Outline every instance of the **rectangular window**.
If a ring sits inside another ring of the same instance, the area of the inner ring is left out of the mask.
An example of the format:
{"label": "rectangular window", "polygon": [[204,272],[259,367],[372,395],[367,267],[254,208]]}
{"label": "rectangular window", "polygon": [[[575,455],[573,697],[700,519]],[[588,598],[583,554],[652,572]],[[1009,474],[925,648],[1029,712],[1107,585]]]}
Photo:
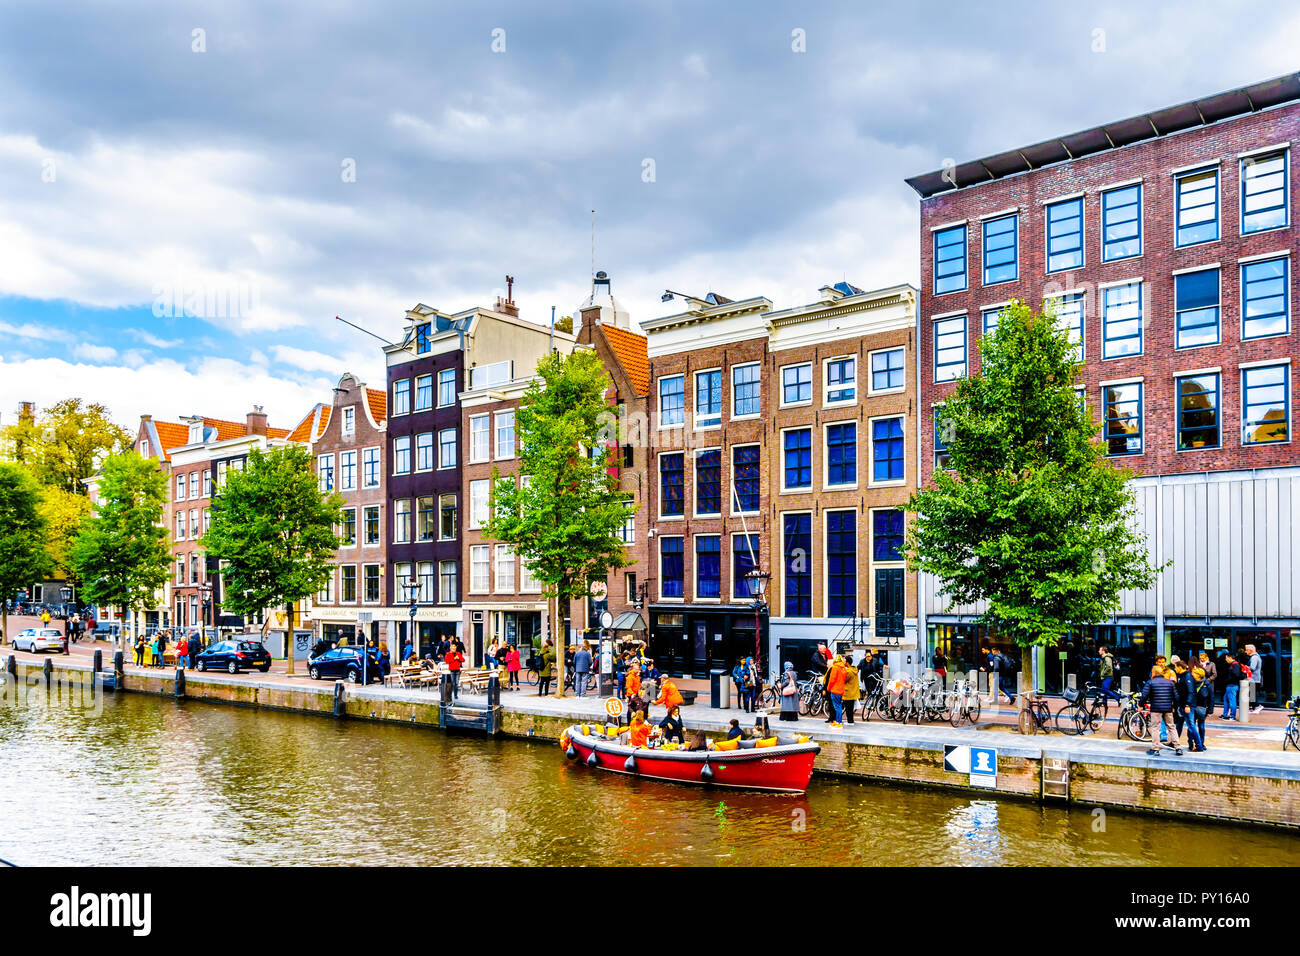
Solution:
{"label": "rectangular window", "polygon": [[996,332],[999,319],[1002,310],[1001,306],[981,311],[981,319],[982,335],[986,336],[991,335]]}
{"label": "rectangular window", "polygon": [[903,561],[904,531],[904,514],[902,510],[891,509],[873,512],[873,561]]}
{"label": "rectangular window", "polygon": [[393,442],[394,464],[394,474],[409,474],[411,470],[411,437],[407,436],[395,437]]}
{"label": "rectangular window", "polygon": [[761,366],[756,363],[736,366],[732,368],[733,406],[732,417],[758,416],[761,412],[760,383]]}
{"label": "rectangular window", "polygon": [[377,545],[381,543],[380,515],[380,509],[378,505],[364,506],[363,513],[363,540],[365,545]]}
{"label": "rectangular window", "polygon": [[428,471],[434,468],[434,437],[432,431],[416,435],[416,471]]}
{"label": "rectangular window", "polygon": [[983,222],[983,284],[986,286],[1016,280],[1018,276],[1017,237],[1018,239],[1017,216],[1013,215]]}
{"label": "rectangular window", "polygon": [[342,430],[341,428],[342,437],[352,437],[355,433],[355,406],[350,406],[343,409]]}
{"label": "rectangular window", "polygon": [[812,518],[810,514],[788,514],[783,517],[783,552],[784,612],[787,617],[810,617],[812,613],[811,598],[811,551],[812,547],[811,532]]}
{"label": "rectangular window", "polygon": [[680,425],[685,423],[684,376],[677,375],[659,379],[659,397],[660,425]]}
{"label": "rectangular window", "polygon": [[491,549],[489,545],[474,545],[469,548],[470,558],[470,575],[469,592],[474,593],[487,593],[490,589],[490,577]]}
{"label": "rectangular window", "polygon": [[525,563],[520,561],[520,575],[519,590],[523,593],[539,593],[543,590],[542,582],[536,576],[533,570]]}
{"label": "rectangular window", "polygon": [[856,511],[831,511],[825,513],[826,523],[827,613],[828,617],[850,617],[856,615],[856,566],[857,556]]}
{"label": "rectangular window", "polygon": [[380,483],[380,449],[376,447],[363,449],[362,456],[363,487],[368,488],[378,487]]}
{"label": "rectangular window", "polygon": [[1107,287],[1102,290],[1103,359],[1142,354],[1143,347],[1142,284],[1138,282],[1119,286]]}
{"label": "rectangular window", "polygon": [[872,421],[873,482],[901,481],[904,477],[904,442],[903,419],[898,417]]}
{"label": "rectangular window", "polygon": [[440,603],[451,604],[458,602],[458,569],[457,564],[453,559],[439,562],[439,594],[438,599]]}
{"label": "rectangular window", "polygon": [[1247,234],[1282,227],[1288,225],[1288,155],[1286,149],[1272,153],[1242,158],[1240,166],[1241,196],[1241,234]]}
{"label": "rectangular window", "polygon": [[1242,306],[1242,338],[1246,339],[1289,334],[1289,261],[1285,256],[1274,259],[1244,263],[1241,268]]}
{"label": "rectangular window", "polygon": [[856,399],[856,359],[852,357],[831,359],[825,363],[825,404],[847,403]]}
{"label": "rectangular window", "polygon": [[422,375],[415,378],[415,412],[431,410],[433,406],[433,375]]}
{"label": "rectangular window", "polygon": [[186,492],[187,488],[187,476],[183,474],[178,474],[176,478],[176,500],[180,501],[185,500],[187,496]]}
{"label": "rectangular window", "polygon": [[811,402],[812,395],[811,388],[812,369],[811,363],[782,367],[782,405],[790,405]]}
{"label": "rectangular window", "polygon": [[490,460],[491,454],[491,432],[490,415],[481,415],[469,418],[470,430],[470,443],[469,458],[470,462],[484,462]]}
{"label": "rectangular window", "polygon": [[357,451],[347,451],[339,453],[340,475],[340,490],[345,491],[354,491],[357,486]]}
{"label": "rectangular window", "polygon": [[1102,193],[1102,261],[1112,261],[1142,255],[1142,187],[1139,183]]}
{"label": "rectangular window", "polygon": [[735,495],[733,506],[741,513],[749,513],[758,512],[760,505],[760,447],[757,445],[733,446],[732,478]]}
{"label": "rectangular window", "polygon": [[1046,206],[1046,251],[1047,273],[1058,272],[1082,267],[1084,262],[1083,241],[1083,198],[1079,197]]}
{"label": "rectangular window", "polygon": [[318,481],[319,489],[323,492],[333,491],[335,487],[334,472],[334,456],[331,454],[318,456]]}
{"label": "rectangular window", "polygon": [[935,469],[946,469],[950,467],[950,458],[948,450],[948,443],[950,439],[951,427],[943,418],[941,412],[941,407],[934,407],[934,433]]}
{"label": "rectangular window", "polygon": [[661,598],[683,598],[684,591],[683,537],[665,537],[660,539],[660,558],[662,583],[661,590]]}
{"label": "rectangular window", "polygon": [[717,448],[698,452],[695,459],[696,515],[715,515],[721,513],[721,452]]}
{"label": "rectangular window", "polygon": [[750,600],[755,596],[753,579],[748,576],[756,567],[755,560],[759,551],[759,534],[734,534],[732,538],[733,548],[732,556],[733,596],[738,599]]}
{"label": "rectangular window", "polygon": [[851,422],[827,425],[825,433],[826,475],[826,483],[828,487],[852,485],[856,484],[856,423]]}
{"label": "rectangular window", "polygon": [[1289,386],[1289,366],[1278,365],[1242,369],[1243,444],[1261,444],[1287,441],[1289,437],[1289,413],[1290,409]]}
{"label": "rectangular window", "polygon": [[1219,342],[1220,298],[1219,269],[1207,269],[1174,276],[1176,315],[1176,348],[1182,348],[1215,344]]}
{"label": "rectangular window", "polygon": [[661,491],[660,498],[660,513],[665,516],[684,515],[684,455],[679,453],[661,455],[659,459]]}
{"label": "rectangular window", "polygon": [[412,571],[413,565],[409,562],[402,562],[393,564],[393,577],[394,587],[402,601],[415,601],[419,598],[418,578],[415,587],[411,586]]}
{"label": "rectangular window", "polygon": [[212,493],[212,475],[211,471],[205,470],[202,474],[202,495],[205,497],[210,497]]}
{"label": "rectangular window", "polygon": [[176,514],[176,534],[175,536],[177,540],[184,540],[186,536],[186,511],[178,511]]}
{"label": "rectangular window", "polygon": [[421,496],[416,499],[416,540],[421,542],[434,540],[436,533],[436,518],[434,504],[434,498],[430,496]]}
{"label": "rectangular window", "polygon": [[457,512],[456,496],[452,494],[444,494],[439,497],[439,540],[447,541],[456,540]]}
{"label": "rectangular window", "polygon": [[1175,175],[1176,223],[1176,247],[1182,247],[1217,240],[1219,235],[1218,167]]}
{"label": "rectangular window", "polygon": [[404,415],[410,413],[411,383],[409,379],[395,381],[393,385],[393,415]]}
{"label": "rectangular window", "polygon": [[456,404],[456,370],[452,368],[438,371],[438,389],[437,402],[439,407],[446,407]]}
{"label": "rectangular window", "polygon": [[431,323],[424,323],[417,325],[415,330],[416,348],[417,354],[425,354],[431,351],[431,344],[430,340],[431,332]]}
{"label": "rectangular window", "polygon": [[412,524],[411,503],[410,499],[397,499],[394,503],[394,543],[409,543],[412,539]]}
{"label": "rectangular window", "polygon": [[438,434],[438,469],[448,469],[456,467],[457,461],[457,453],[456,432],[455,428],[441,429]]}
{"label": "rectangular window", "polygon": [[514,553],[508,545],[495,545],[494,590],[501,593],[513,593],[515,589],[515,560]]}
{"label": "rectangular window", "polygon": [[695,542],[696,597],[704,599],[719,598],[721,593],[720,537],[715,535],[698,535]]}
{"label": "rectangular window", "polygon": [[787,489],[810,488],[812,484],[811,455],[811,429],[798,429],[785,432],[783,441],[784,459],[784,482],[783,487]]}
{"label": "rectangular window", "polygon": [[695,373],[695,413],[694,424],[696,428],[720,425],[721,421],[722,396],[721,370],[714,370]]}
{"label": "rectangular window", "polygon": [[225,486],[227,473],[227,461],[219,461],[216,465],[216,488],[218,492]]}
{"label": "rectangular window", "polygon": [[966,225],[962,224],[951,228],[935,231],[933,236],[934,254],[934,295],[965,290],[967,286],[967,276]]}
{"label": "rectangular window", "polygon": [[1218,374],[1206,374],[1176,378],[1178,403],[1177,440],[1179,451],[1220,447],[1219,392],[1220,378]]}
{"label": "rectangular window", "polygon": [[340,566],[340,602],[345,603],[357,603],[357,568],[352,565]]}
{"label": "rectangular window", "polygon": [[189,498],[194,499],[198,498],[200,489],[199,487],[198,472],[191,472],[189,476],[190,485],[189,490]]}
{"label": "rectangular window", "polygon": [[967,352],[966,329],[966,315],[934,321],[935,383],[953,381],[966,375]]}
{"label": "rectangular window", "polygon": [[1075,347],[1075,361],[1080,363],[1084,362],[1084,329],[1085,293],[1075,293],[1048,300],[1055,313],[1058,328],[1067,331]]}
{"label": "rectangular window", "polygon": [[364,599],[365,603],[377,604],[380,600],[380,566],[376,564],[369,564],[364,566]]}
{"label": "rectangular window", "polygon": [[513,458],[515,454],[515,410],[498,412],[495,416],[495,457],[498,459]]}
{"label": "rectangular window", "polygon": [[902,389],[905,385],[905,357],[904,348],[876,351],[870,354],[871,378],[870,392],[881,392]]}
{"label": "rectangular window", "polygon": [[341,547],[351,547],[356,545],[357,523],[356,508],[350,508],[341,510],[341,529],[339,537],[341,538]]}
{"label": "rectangular window", "polygon": [[1121,384],[1102,388],[1105,413],[1104,432],[1108,455],[1115,456],[1138,454],[1142,453],[1142,383]]}
{"label": "rectangular window", "polygon": [[489,521],[490,479],[470,481],[470,507],[469,526],[472,530],[481,528]]}

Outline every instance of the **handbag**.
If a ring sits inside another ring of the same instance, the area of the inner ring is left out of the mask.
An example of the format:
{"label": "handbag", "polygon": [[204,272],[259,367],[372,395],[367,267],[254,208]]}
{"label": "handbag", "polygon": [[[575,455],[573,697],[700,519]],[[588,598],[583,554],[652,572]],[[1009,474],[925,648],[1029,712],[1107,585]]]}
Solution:
{"label": "handbag", "polygon": [[781,690],[781,696],[793,696],[796,692],[796,687],[794,682],[788,678],[787,678]]}

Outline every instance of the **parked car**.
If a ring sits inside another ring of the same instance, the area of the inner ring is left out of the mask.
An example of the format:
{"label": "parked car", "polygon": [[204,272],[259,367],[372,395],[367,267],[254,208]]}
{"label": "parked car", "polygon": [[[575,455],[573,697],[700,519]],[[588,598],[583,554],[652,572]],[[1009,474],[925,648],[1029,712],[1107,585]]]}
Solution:
{"label": "parked car", "polygon": [[363,670],[369,682],[383,682],[382,667],[375,651],[370,651],[368,664],[363,667],[362,649],[358,646],[347,645],[340,647],[336,647],[310,657],[308,661],[308,671],[312,679],[335,678],[343,678],[352,683],[360,683],[363,678]]}
{"label": "parked car", "polygon": [[196,656],[195,668],[201,672],[210,669],[224,669],[231,674],[236,674],[245,669],[256,669],[263,673],[269,671],[272,661],[269,654],[260,642],[243,639],[231,639],[214,643]]}
{"label": "parked car", "polygon": [[14,638],[12,642],[14,649],[32,652],[43,651],[54,651],[63,652],[65,648],[65,638],[59,630],[51,628],[29,628],[19,632]]}
{"label": "parked car", "polygon": [[121,623],[113,622],[109,623],[98,623],[93,632],[93,638],[97,640],[101,639],[110,641],[115,640],[122,634],[122,627]]}

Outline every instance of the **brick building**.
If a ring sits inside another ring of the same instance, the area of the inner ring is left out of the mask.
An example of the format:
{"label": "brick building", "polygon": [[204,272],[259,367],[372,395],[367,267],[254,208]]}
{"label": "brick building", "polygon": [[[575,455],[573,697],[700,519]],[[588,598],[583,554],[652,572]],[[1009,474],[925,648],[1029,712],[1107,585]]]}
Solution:
{"label": "brick building", "polygon": [[344,374],[333,391],[333,403],[318,405],[289,437],[311,445],[321,493],[338,492],[344,499],[339,534],[343,541],[329,582],[312,603],[312,618],[318,637],[331,641],[358,637],[389,642],[393,654],[392,641],[396,634],[396,621],[408,619],[403,609],[391,607],[387,590],[385,537],[387,501],[385,451],[387,441],[385,392],[368,388],[351,373]]}
{"label": "brick building", "polygon": [[[922,482],[943,462],[934,416],[957,378],[979,368],[979,340],[1006,301],[1051,302],[1079,342],[1081,392],[1099,420],[1101,438],[1117,464],[1134,470],[1139,514],[1154,565],[1174,562],[1150,591],[1126,593],[1114,621],[1072,634],[1063,666],[1038,667],[1047,686],[1058,684],[1063,670],[1087,673],[1098,642],[1108,643],[1136,677],[1158,652],[1187,655],[1206,647],[1218,655],[1254,642],[1264,658],[1266,702],[1278,703],[1293,692],[1293,645],[1300,632],[1300,471],[1293,443],[1293,360],[1300,338],[1292,317],[1296,237],[1291,209],[1298,178],[1289,147],[1300,139],[1300,75],[1290,75],[908,179],[921,198],[920,411],[919,453]],[[979,608],[948,607],[929,578],[922,581],[922,614],[930,648],[941,647],[953,662],[970,665],[978,645],[1002,642],[972,620]]]}

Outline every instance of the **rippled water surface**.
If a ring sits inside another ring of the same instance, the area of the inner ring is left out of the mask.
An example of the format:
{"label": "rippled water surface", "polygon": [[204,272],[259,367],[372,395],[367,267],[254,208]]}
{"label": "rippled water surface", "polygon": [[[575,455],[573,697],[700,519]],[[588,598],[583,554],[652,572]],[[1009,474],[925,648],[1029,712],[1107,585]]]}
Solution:
{"label": "rippled water surface", "polygon": [[108,696],[97,709],[36,699],[23,706],[0,706],[0,856],[19,864],[655,864],[1052,864],[1300,865],[1300,840],[1286,832],[1111,813],[1099,821],[1088,808],[1041,807],[1029,802],[980,800],[961,794],[816,778],[805,797],[713,791],[598,774],[564,760],[556,745],[452,736],[437,732],[131,695]]}

